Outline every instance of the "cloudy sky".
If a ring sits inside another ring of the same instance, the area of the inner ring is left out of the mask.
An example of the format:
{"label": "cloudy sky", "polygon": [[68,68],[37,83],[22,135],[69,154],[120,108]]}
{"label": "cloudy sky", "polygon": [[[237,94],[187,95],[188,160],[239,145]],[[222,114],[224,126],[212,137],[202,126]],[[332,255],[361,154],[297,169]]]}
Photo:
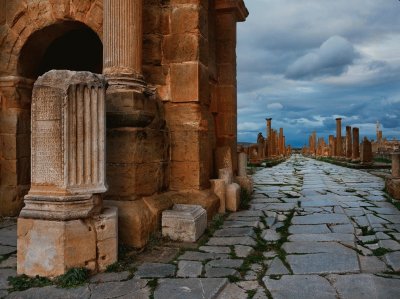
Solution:
{"label": "cloudy sky", "polygon": [[247,0],[245,2],[250,14],[246,22],[238,25],[238,141],[255,142],[259,131],[265,136],[265,117],[272,117],[273,128],[284,127],[287,143],[296,146],[302,146],[308,139],[308,135],[315,130],[320,137],[335,133],[335,117],[342,117],[343,131],[345,125],[360,127],[360,137],[367,136],[375,139],[376,121],[380,121],[384,136],[400,138],[400,0],[336,0],[332,1],[310,0]]}

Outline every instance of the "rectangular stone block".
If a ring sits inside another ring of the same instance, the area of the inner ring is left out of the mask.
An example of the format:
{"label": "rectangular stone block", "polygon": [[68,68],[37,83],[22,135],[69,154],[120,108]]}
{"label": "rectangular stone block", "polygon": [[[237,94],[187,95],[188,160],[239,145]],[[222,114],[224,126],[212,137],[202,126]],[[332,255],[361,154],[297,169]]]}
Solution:
{"label": "rectangular stone block", "polygon": [[201,162],[187,162],[171,161],[171,169],[170,190],[200,189],[204,189],[200,187],[205,184],[205,183],[208,178],[202,177],[202,167],[203,167]]}
{"label": "rectangular stone block", "polygon": [[240,204],[240,187],[238,184],[234,183],[227,185],[226,190],[226,202],[225,204],[228,211],[236,212],[239,208]]}
{"label": "rectangular stone block", "polygon": [[171,64],[171,70],[170,74],[171,80],[171,101],[176,102],[194,102],[209,103],[209,90],[208,77],[209,79],[207,68],[203,64],[196,62],[178,63]]}
{"label": "rectangular stone block", "polygon": [[107,149],[106,153],[107,157],[107,163],[111,164],[116,163],[116,164],[123,163],[127,164],[132,163],[148,163],[163,162],[169,160],[169,148],[167,143],[164,141],[168,139],[168,131],[157,130],[146,128],[122,128],[120,129],[111,129],[107,130]]}
{"label": "rectangular stone block", "polygon": [[118,209],[118,233],[120,242],[126,245],[138,248],[144,247],[148,241],[151,233],[157,229],[157,217],[151,211],[147,205],[143,200],[128,201],[110,200],[106,200],[105,204],[119,208]]}
{"label": "rectangular stone block", "polygon": [[109,239],[118,239],[118,209],[115,207],[107,206],[103,208],[102,213],[94,218],[94,224],[96,232],[96,237],[98,242],[103,241]]}
{"label": "rectangular stone block", "polygon": [[201,34],[206,37],[208,32],[207,21],[207,15],[204,7],[197,5],[180,5],[173,7],[171,15],[171,34],[177,34],[192,33]]}
{"label": "rectangular stone block", "polygon": [[164,162],[156,162],[152,163],[107,163],[107,170],[108,182],[109,189],[106,194],[106,199],[129,200],[134,200],[142,196],[148,196],[153,194],[162,189],[167,183],[164,176],[163,177],[164,170],[168,168],[168,163]]}
{"label": "rectangular stone block", "polygon": [[208,151],[209,147],[208,132],[196,130],[192,131],[185,130],[183,131],[180,130],[176,131],[171,131],[171,161],[193,161],[202,161],[207,158]]}
{"label": "rectangular stone block", "polygon": [[62,221],[55,221],[47,220],[18,218],[17,229],[18,240],[17,245],[17,270],[18,274],[25,274],[29,276],[33,276],[37,275],[51,277],[58,276],[64,274],[67,269],[75,267],[89,267],[92,271],[93,262],[95,266],[96,256],[96,239],[95,232],[93,227],[80,220]]}
{"label": "rectangular stone block", "polygon": [[97,261],[97,266],[99,271],[105,271],[108,265],[110,265],[118,261],[118,238],[107,238],[109,239],[102,240],[97,242],[97,252],[98,256]]}
{"label": "rectangular stone block", "polygon": [[207,226],[207,214],[205,210],[200,206],[196,205],[187,205],[175,204],[172,210],[167,210],[162,213],[162,232],[163,236],[169,237],[173,240],[177,240],[187,242],[196,242],[204,232]]}

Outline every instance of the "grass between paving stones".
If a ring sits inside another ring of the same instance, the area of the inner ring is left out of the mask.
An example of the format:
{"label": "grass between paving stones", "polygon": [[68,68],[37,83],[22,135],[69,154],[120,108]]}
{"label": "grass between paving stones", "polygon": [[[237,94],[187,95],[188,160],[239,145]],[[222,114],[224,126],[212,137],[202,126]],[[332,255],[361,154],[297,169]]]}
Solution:
{"label": "grass between paving stones", "polygon": [[375,235],[375,231],[372,229],[371,229],[367,226],[363,226],[362,228],[361,226],[362,235],[364,236]]}
{"label": "grass between paving stones", "polygon": [[382,256],[386,254],[387,253],[393,252],[392,251],[385,248],[379,247],[381,248],[378,248],[374,250],[372,250],[373,255],[378,256]]}
{"label": "grass between paving stones", "polygon": [[248,299],[252,299],[255,295],[257,291],[258,290],[247,290],[246,293],[248,295]]}
{"label": "grass between paving stones", "polygon": [[149,299],[154,299],[154,293],[158,285],[158,279],[153,279],[148,281],[147,285],[150,289],[150,294]]}
{"label": "grass between paving stones", "polygon": [[250,207],[251,195],[246,188],[241,188],[240,193],[240,203],[239,210],[246,210]]}
{"label": "grass between paving stones", "polygon": [[85,268],[72,268],[63,275],[59,276],[52,280],[45,277],[36,276],[34,277],[30,277],[26,275],[22,275],[14,277],[9,277],[8,280],[11,287],[8,291],[10,292],[19,291],[23,291],[30,288],[37,287],[42,287],[51,285],[55,285],[62,288],[71,288],[76,287],[82,285],[88,281],[89,275],[89,270]]}
{"label": "grass between paving stones", "polygon": [[0,255],[0,263],[6,260],[12,255],[17,253],[17,251],[13,251],[15,252],[7,253],[9,254]]}

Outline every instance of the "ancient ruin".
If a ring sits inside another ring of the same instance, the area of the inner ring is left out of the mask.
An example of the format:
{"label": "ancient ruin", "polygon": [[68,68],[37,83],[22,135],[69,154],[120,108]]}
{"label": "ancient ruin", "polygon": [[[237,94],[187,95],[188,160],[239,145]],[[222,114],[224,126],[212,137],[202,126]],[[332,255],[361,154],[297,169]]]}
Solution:
{"label": "ancient ruin", "polygon": [[245,150],[249,156],[250,163],[255,164],[259,164],[266,160],[273,160],[280,159],[289,155],[290,155],[290,147],[286,146],[284,132],[283,128],[279,128],[279,132],[272,128],[272,118],[266,118],[266,137],[265,139],[260,131],[257,136],[257,144],[248,147],[247,146]]}
{"label": "ancient ruin", "polygon": [[32,151],[31,188],[24,201],[25,205],[18,218],[18,274],[37,275],[54,277],[63,274],[70,268],[86,267],[93,271],[105,269],[109,265],[117,261],[118,234],[117,225],[117,208],[103,207],[101,194],[107,190],[105,179],[105,98],[106,82],[102,76],[86,72],[58,71],[49,71],[37,79],[33,87],[32,105]]}
{"label": "ancient ruin", "polygon": [[[243,1],[191,2],[175,1],[165,4],[160,1],[94,0],[83,3],[66,1],[61,4],[51,1],[30,2],[18,1],[0,1],[5,8],[0,11],[2,31],[0,77],[1,108],[0,115],[2,144],[0,157],[2,166],[0,184],[1,216],[18,215],[23,205],[23,199],[30,187],[30,112],[32,87],[38,76],[51,69],[84,70],[104,74],[108,84],[106,95],[106,144],[106,177],[109,188],[104,197],[105,203],[119,208],[120,240],[129,245],[142,248],[153,231],[160,229],[161,212],[177,203],[199,204],[206,208],[209,218],[219,210],[219,199],[211,190],[210,180],[219,177],[214,155],[219,147],[230,148],[232,172],[236,177],[238,169],[236,146],[236,22],[244,21],[248,13]],[[86,50],[77,56],[71,48],[74,42]]]}

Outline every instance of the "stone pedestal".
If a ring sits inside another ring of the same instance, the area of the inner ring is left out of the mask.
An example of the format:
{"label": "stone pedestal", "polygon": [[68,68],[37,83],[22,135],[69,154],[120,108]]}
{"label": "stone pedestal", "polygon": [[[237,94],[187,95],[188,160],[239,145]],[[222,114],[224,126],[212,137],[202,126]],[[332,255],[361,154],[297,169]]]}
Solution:
{"label": "stone pedestal", "polygon": [[359,137],[359,128],[353,128],[352,131],[352,138],[353,136],[352,145],[352,161],[357,162],[360,160]]}
{"label": "stone pedestal", "polygon": [[240,152],[238,156],[238,176],[246,176],[247,174],[246,170],[247,166],[247,154],[243,152]]}
{"label": "stone pedestal", "polygon": [[204,232],[207,226],[207,214],[205,210],[200,206],[196,205],[189,205],[175,204],[172,210],[166,210],[162,212],[162,234],[164,237],[168,237],[172,239],[172,240],[188,242],[196,242]]}
{"label": "stone pedestal", "polygon": [[393,178],[400,179],[400,152],[395,152],[397,153],[392,153],[392,160],[391,173]]}
{"label": "stone pedestal", "polygon": [[220,200],[220,203],[218,212],[221,213],[225,213],[226,209],[225,207],[226,197],[226,185],[225,180],[221,179],[213,179],[215,180],[210,180],[211,184],[211,190],[217,195]]}
{"label": "stone pedestal", "polygon": [[249,194],[252,194],[253,192],[253,181],[251,177],[252,176],[237,176],[235,179],[236,183],[237,182],[241,189],[245,189]]}
{"label": "stone pedestal", "polygon": [[372,148],[371,142],[365,137],[361,145],[360,154],[360,160],[362,164],[371,164],[373,159]]}
{"label": "stone pedestal", "polygon": [[34,85],[32,103],[32,126],[31,189],[25,197],[25,206],[21,212],[18,221],[18,273],[33,276],[37,275],[51,277],[63,274],[70,268],[85,267],[93,271],[104,270],[107,265],[114,263],[117,259],[117,208],[103,208],[100,192],[106,192],[105,175],[105,111],[104,107],[105,81],[101,76],[86,72],[50,71],[39,78]]}
{"label": "stone pedestal", "polygon": [[236,212],[239,208],[240,202],[240,187],[237,183],[233,183],[226,186],[226,202],[225,204],[228,211]]}

